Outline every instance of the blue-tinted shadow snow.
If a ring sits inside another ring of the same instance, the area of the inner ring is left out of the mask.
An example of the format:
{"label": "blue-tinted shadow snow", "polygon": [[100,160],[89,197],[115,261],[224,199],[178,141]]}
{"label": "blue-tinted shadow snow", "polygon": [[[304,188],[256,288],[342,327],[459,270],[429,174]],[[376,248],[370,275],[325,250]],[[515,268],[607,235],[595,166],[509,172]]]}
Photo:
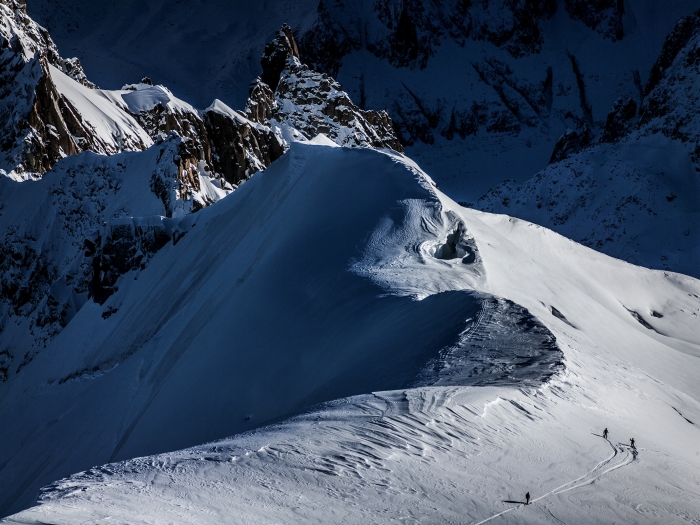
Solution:
{"label": "blue-tinted shadow snow", "polygon": [[[343,397],[428,384],[535,384],[546,380],[563,362],[552,336],[522,308],[502,300],[465,291],[435,293],[419,301],[409,297],[386,295],[386,290],[349,270],[380,222],[391,231],[420,218],[409,216],[403,202],[425,203],[425,213],[440,213],[432,189],[402,163],[374,151],[295,145],[288,154],[219,203],[192,216],[193,227],[178,243],[165,246],[141,273],[122,276],[118,291],[103,305],[88,303],[43,353],[25,368],[19,381],[0,384],[0,516],[30,506],[42,485],[95,465],[181,449],[250,430],[299,414],[318,404]],[[104,318],[105,308],[117,313]]]}

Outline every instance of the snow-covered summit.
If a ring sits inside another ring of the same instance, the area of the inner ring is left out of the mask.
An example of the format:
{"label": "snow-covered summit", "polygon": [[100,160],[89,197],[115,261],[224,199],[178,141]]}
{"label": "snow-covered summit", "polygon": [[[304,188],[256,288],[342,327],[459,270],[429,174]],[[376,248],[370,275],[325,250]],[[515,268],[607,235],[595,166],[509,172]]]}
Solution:
{"label": "snow-covered summit", "polygon": [[[0,354],[0,381],[10,380],[61,331],[88,300],[102,303],[114,293],[123,274],[145,266],[151,255],[163,247],[163,240],[179,237],[177,229],[170,235],[173,223],[220,200],[280,157],[288,147],[282,135],[284,131],[293,140],[309,140],[324,131],[339,144],[372,147],[399,146],[385,114],[358,110],[339,88],[329,97],[321,85],[311,83],[276,96],[262,81],[256,81],[245,113],[236,111],[217,99],[203,112],[174,96],[166,86],[154,85],[148,78],[115,91],[90,88],[59,70],[60,57],[45,31],[30,20],[18,4],[2,4],[7,41],[27,43],[5,50],[14,65],[36,73],[36,84],[23,85],[21,75],[8,79],[7,89],[17,91],[17,105],[7,96],[5,109],[33,108],[25,130],[33,138],[18,150],[7,150],[9,160],[42,161],[30,171],[27,162],[8,167],[7,177],[1,177],[0,224],[6,233],[0,244],[1,261],[0,323],[15,320],[1,338],[13,347]],[[333,130],[313,128],[314,119],[324,119]],[[23,186],[21,181],[41,176],[47,180]],[[285,86],[295,74],[284,68],[283,81]],[[283,111],[292,104],[305,114]],[[141,155],[123,155],[129,149],[142,150]],[[313,97],[323,103],[315,106],[309,101]],[[77,186],[74,190],[66,189],[65,184]]]}
{"label": "snow-covered summit", "polygon": [[47,31],[27,16],[25,6],[14,0],[4,0],[0,5],[0,61],[3,65],[0,81],[3,86],[3,96],[0,102],[0,119],[4,138],[0,147],[0,173],[20,180],[38,176],[50,170],[57,161],[64,157],[88,150],[103,154],[111,154],[125,150],[143,150],[151,144],[150,139],[131,116],[118,110],[87,80],[77,59],[62,60]]}
{"label": "snow-covered summit", "polygon": [[251,119],[261,122],[269,122],[274,127],[278,127],[282,136],[288,141],[311,140],[321,133],[340,146],[388,148],[401,152],[403,148],[395,133],[393,123],[386,111],[366,111],[357,107],[337,81],[326,74],[314,71],[301,62],[297,45],[291,27],[284,25],[273,40],[267,45],[261,58],[262,76],[251,85],[247,111]]}

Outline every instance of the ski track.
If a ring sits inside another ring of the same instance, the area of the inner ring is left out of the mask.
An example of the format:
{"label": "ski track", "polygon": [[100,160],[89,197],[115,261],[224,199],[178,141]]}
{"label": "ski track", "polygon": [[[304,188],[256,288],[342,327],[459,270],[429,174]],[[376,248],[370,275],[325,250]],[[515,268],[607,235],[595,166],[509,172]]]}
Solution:
{"label": "ski track", "polygon": [[[632,449],[628,446],[620,443],[613,445],[610,441],[606,439],[613,450],[613,454],[609,457],[599,463],[591,470],[582,476],[564,484],[541,496],[531,500],[530,505],[534,503],[552,496],[564,493],[593,483],[602,476],[610,472],[628,465],[637,459],[638,451]],[[482,525],[510,512],[521,509],[521,505],[508,509],[476,523],[473,525]],[[618,461],[614,462],[613,466],[607,468],[615,459],[619,454],[621,456]]]}

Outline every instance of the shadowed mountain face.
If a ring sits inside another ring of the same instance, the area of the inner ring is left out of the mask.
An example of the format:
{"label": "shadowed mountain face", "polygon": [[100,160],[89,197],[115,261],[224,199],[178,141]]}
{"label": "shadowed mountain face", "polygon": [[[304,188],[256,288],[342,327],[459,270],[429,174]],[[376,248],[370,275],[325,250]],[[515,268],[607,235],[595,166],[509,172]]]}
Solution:
{"label": "shadowed mountain face", "polygon": [[[103,304],[87,303],[48,346],[21,373],[2,385],[3,403],[0,420],[14,421],[0,432],[3,443],[3,511],[7,513],[29,504],[37,489],[52,480],[96,464],[176,449],[247,430],[303,410],[314,404],[350,395],[401,388],[425,381],[425,367],[465,370],[453,384],[540,384],[561,368],[562,356],[551,334],[521,307],[466,290],[431,294],[419,301],[408,295],[387,295],[375,284],[348,267],[362,257],[366,243],[377,226],[391,220],[397,227],[421,233],[421,219],[400,203],[411,201],[425,207],[426,220],[439,224],[442,219],[432,186],[397,158],[370,150],[296,144],[287,154],[224,200],[189,216],[194,223],[175,244],[168,240],[144,270],[130,272],[118,279],[116,289]],[[465,275],[483,274],[479,257],[454,260]],[[26,397],[22,384],[44,384],[35,396]],[[38,422],[55,418],[62,416],[38,435],[33,430]],[[24,410],[29,402],[36,410]]]}

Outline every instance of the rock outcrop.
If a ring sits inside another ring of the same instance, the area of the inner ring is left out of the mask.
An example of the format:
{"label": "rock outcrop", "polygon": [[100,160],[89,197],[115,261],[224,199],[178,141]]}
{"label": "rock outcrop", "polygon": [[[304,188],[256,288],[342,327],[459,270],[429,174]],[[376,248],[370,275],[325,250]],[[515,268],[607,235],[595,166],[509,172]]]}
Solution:
{"label": "rock outcrop", "polygon": [[550,159],[550,164],[559,162],[579,152],[584,148],[591,145],[593,141],[592,131],[585,123],[578,131],[567,129],[563,135],[557,140]]}
{"label": "rock outcrop", "polygon": [[[251,119],[257,122],[268,122],[273,126],[282,126],[299,132],[308,140],[322,133],[341,146],[387,148],[402,152],[403,148],[394,130],[393,122],[386,111],[366,111],[357,107],[337,81],[327,74],[314,71],[300,61],[296,43],[289,27],[284,25],[272,43],[268,44],[261,59],[263,74],[260,80],[252,85],[250,99],[247,106],[247,112]],[[284,67],[280,71],[279,64],[281,57],[285,57]]]}
{"label": "rock outcrop", "polygon": [[633,98],[629,98],[626,100],[619,98],[614,104],[607,117],[605,128],[601,140],[603,142],[616,142],[628,134],[634,127],[637,115],[637,104]]}
{"label": "rock outcrop", "polygon": [[[212,162],[215,172],[220,174],[230,184],[237,185],[250,178],[253,174],[266,168],[284,153],[284,148],[280,140],[270,128],[262,123],[249,119],[229,108],[218,100],[204,112],[208,136],[213,149]],[[247,107],[252,107],[250,101]]]}
{"label": "rock outcrop", "polygon": [[514,2],[502,0],[493,5],[489,2],[466,2],[462,0],[449,0],[442,2],[427,2],[419,0],[409,0],[399,3],[389,0],[377,0],[368,18],[351,17],[344,3],[336,0],[320,0],[316,24],[300,38],[300,52],[312,68],[336,76],[344,56],[355,50],[366,49],[378,58],[387,59],[396,67],[425,68],[434,51],[447,39],[463,47],[470,39],[490,42],[504,49],[513,57],[521,57],[540,52],[543,44],[543,37],[539,24],[553,16],[557,9],[557,2],[553,0],[521,0]]}
{"label": "rock outcrop", "polygon": [[264,52],[261,58],[261,63],[262,69],[261,80],[269,86],[273,92],[276,88],[281,75],[287,64],[287,59],[291,58],[295,58],[299,59],[299,51],[292,31],[289,25],[284,24],[278,33],[276,38],[267,44]]}
{"label": "rock outcrop", "polygon": [[64,74],[90,89],[95,86],[87,80],[78,59],[62,59],[46,30],[35,23],[26,14],[25,6],[14,0],[3,0],[0,4],[0,89],[0,131],[2,138],[0,145],[0,170],[6,174],[22,179],[40,176],[52,168],[59,159],[87,150],[109,154],[126,149],[143,149],[148,145],[139,136],[126,130],[118,136],[105,136],[85,119],[68,95],[62,92],[55,76]]}
{"label": "rock outcrop", "polygon": [[691,144],[695,150],[694,161],[700,171],[700,117],[697,109],[700,103],[700,11],[679,20],[671,34],[667,37],[660,55],[652,69],[645,90],[646,95],[640,109],[639,128],[646,133],[661,133],[667,136]]}

